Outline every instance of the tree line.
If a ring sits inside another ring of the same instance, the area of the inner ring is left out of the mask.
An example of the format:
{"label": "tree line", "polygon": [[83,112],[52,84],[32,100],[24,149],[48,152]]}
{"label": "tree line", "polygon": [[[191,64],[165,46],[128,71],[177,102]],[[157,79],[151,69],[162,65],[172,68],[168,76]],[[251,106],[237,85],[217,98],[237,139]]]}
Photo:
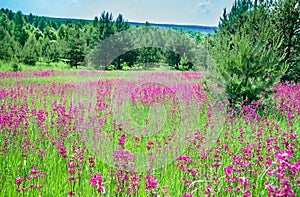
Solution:
{"label": "tree line", "polygon": [[[15,13],[10,10],[2,8],[0,12],[0,60],[8,62],[12,61],[19,62],[30,65],[35,65],[38,61],[47,63],[63,61],[67,63],[72,67],[79,68],[77,67],[84,64],[84,60],[91,51],[105,39],[119,32],[132,28],[120,13],[115,19],[111,13],[104,11],[99,17],[95,17],[93,21],[79,20],[59,19],[36,16],[31,14],[25,15],[20,11]],[[142,48],[128,52],[120,57],[110,65],[105,68],[110,70],[119,69],[129,69],[134,67],[141,63],[145,63],[154,61],[159,62],[164,62],[174,68],[179,70],[192,69],[191,64],[187,62],[186,57],[181,57],[177,54],[171,51],[166,51],[156,48]],[[202,37],[200,33],[180,31],[182,34],[186,34],[199,40]],[[150,23],[146,22],[144,27],[151,27]],[[169,29],[164,31],[168,33]]]}
{"label": "tree line", "polygon": [[31,14],[25,15],[19,11],[15,13],[10,10],[2,8],[0,12],[0,59],[6,61],[13,61],[22,62],[26,64],[33,65],[38,61],[42,61],[48,63],[53,62],[64,61],[68,63],[73,67],[78,67],[81,63],[88,52],[98,43],[110,35],[129,28],[129,24],[124,19],[122,15],[119,15],[114,21],[112,14],[105,12],[101,13],[100,18],[96,17],[91,24],[84,20],[69,20],[57,19],[35,16]]}

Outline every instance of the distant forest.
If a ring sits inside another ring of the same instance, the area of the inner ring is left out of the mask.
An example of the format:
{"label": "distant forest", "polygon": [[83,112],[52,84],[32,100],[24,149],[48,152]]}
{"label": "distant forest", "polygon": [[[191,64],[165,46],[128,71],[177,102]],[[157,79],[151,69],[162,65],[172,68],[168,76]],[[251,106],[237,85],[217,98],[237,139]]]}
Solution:
{"label": "distant forest", "polygon": [[[108,12],[103,12],[99,17],[95,17],[92,21],[77,19],[61,19],[46,17],[36,16],[32,14],[25,15],[20,11],[15,13],[11,10],[2,8],[0,12],[0,60],[7,62],[11,62],[22,63],[30,65],[34,65],[38,62],[43,62],[47,64],[63,61],[73,67],[77,68],[84,63],[85,57],[102,41],[112,35],[130,28],[136,28],[128,23],[120,13],[115,19],[112,14]],[[181,70],[192,69],[191,65],[187,62],[185,67],[179,65],[184,59],[172,51],[168,52],[155,48],[142,48],[127,53],[120,58],[115,62],[105,69],[129,69],[140,63],[146,63],[150,61],[163,62],[176,69]],[[203,35],[199,32],[195,31],[186,31],[178,29],[183,34],[185,34],[199,41]],[[149,27],[150,25],[147,21],[144,26]],[[158,27],[153,27],[153,29],[158,29]]]}

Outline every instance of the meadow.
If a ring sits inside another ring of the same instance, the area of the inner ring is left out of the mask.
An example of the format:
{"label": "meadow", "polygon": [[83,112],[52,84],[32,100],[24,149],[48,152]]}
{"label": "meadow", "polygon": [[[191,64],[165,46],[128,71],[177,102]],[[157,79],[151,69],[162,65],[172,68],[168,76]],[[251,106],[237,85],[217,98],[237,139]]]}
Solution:
{"label": "meadow", "polygon": [[[145,72],[142,78],[132,79],[122,72],[102,72],[51,70],[24,70],[20,72],[0,72],[0,196],[139,196],[171,196],[175,197],[216,196],[296,196],[300,194],[300,148],[299,143],[300,121],[300,84],[275,84],[271,104],[266,105],[261,101],[253,102],[249,105],[230,111],[220,104],[220,109],[225,111],[223,117],[213,116],[216,112],[210,107],[212,98],[200,81],[201,75],[194,72]],[[186,80],[175,80],[183,76]],[[147,84],[146,77],[151,79]],[[217,123],[221,118],[222,124]]]}

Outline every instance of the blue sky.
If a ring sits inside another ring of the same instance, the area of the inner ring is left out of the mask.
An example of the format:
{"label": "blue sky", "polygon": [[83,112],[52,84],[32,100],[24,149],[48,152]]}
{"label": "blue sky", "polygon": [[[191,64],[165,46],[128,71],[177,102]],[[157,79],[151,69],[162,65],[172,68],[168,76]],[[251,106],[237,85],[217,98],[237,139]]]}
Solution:
{"label": "blue sky", "polygon": [[14,11],[21,11],[26,14],[33,13],[31,14],[55,17],[80,18],[85,19],[92,19],[96,16],[98,16],[105,10],[113,13],[114,17],[120,12],[128,21],[143,22],[148,21],[154,23],[192,24],[212,26],[217,26],[219,19],[223,12],[224,6],[229,10],[235,0],[0,0],[0,7],[11,9]]}

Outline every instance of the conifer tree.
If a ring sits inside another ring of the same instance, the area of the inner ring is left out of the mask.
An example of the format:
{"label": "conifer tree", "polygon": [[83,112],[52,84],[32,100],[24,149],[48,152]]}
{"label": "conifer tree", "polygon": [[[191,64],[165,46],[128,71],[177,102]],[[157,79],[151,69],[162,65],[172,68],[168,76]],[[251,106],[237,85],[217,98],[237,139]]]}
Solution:
{"label": "conifer tree", "polygon": [[277,83],[286,70],[286,66],[284,61],[285,53],[281,48],[283,40],[281,35],[272,27],[273,23],[271,15],[271,10],[272,2],[264,1],[236,0],[229,15],[225,11],[219,25],[219,29],[216,33],[216,39],[212,41],[212,47],[210,51],[215,59],[220,72],[225,82],[226,90],[231,108],[241,104],[248,104],[255,100],[266,98],[272,93],[271,89],[274,84]]}

